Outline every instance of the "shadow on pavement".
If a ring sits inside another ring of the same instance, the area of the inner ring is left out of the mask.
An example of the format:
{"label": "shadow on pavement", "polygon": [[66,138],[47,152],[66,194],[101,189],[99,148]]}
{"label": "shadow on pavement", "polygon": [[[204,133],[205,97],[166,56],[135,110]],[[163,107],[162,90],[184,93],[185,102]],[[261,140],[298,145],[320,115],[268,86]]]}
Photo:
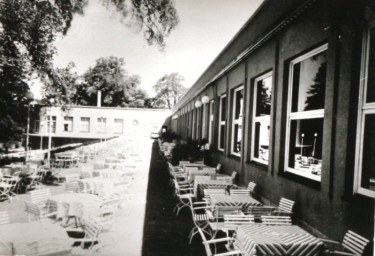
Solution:
{"label": "shadow on pavement", "polygon": [[172,255],[185,256],[192,255],[197,256],[205,254],[201,239],[197,234],[190,246],[188,236],[190,231],[193,227],[193,223],[191,217],[190,209],[186,208],[180,211],[179,217],[174,214],[173,210],[178,200],[173,195],[173,190],[169,184],[170,177],[168,173],[167,164],[164,162],[159,154],[157,141],[156,140],[153,144],[148,183],[146,211],[144,225],[142,253],[143,256],[157,256]]}

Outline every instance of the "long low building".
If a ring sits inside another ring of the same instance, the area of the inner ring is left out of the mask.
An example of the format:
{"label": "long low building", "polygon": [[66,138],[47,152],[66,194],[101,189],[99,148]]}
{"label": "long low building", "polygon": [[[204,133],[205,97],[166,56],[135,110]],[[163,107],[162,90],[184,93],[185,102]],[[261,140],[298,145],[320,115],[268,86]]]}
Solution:
{"label": "long low building", "polygon": [[[239,172],[239,182],[244,185],[253,180],[258,184],[257,192],[265,202],[277,204],[281,196],[295,201],[294,216],[298,222],[313,231],[338,240],[350,229],[371,240],[374,235],[375,161],[375,73],[374,69],[375,43],[375,1],[323,0],[265,0],[259,8],[174,107],[171,117],[171,128],[185,140],[191,139],[195,140],[208,139],[215,163],[221,163],[228,174],[234,171]],[[369,245],[368,254],[373,249]]]}
{"label": "long low building", "polygon": [[96,140],[104,140],[129,134],[139,129],[148,129],[151,131],[158,131],[166,118],[170,115],[171,111],[166,109],[127,108],[113,107],[83,106],[72,106],[68,107],[56,106],[37,106],[31,122],[31,128],[30,139],[32,148],[48,148],[48,138],[51,137],[53,146],[60,146],[68,143],[89,141]]}

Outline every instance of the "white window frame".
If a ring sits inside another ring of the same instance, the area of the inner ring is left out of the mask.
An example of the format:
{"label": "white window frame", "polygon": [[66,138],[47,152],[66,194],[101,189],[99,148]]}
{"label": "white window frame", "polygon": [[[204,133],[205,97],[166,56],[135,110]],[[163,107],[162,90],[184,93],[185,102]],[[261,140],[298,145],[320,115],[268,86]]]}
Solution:
{"label": "white window frame", "polygon": [[[269,116],[256,116],[257,102],[257,86],[258,82],[268,78],[272,77],[271,98],[271,111],[272,113],[273,98],[273,94],[272,96],[273,90],[273,72],[271,71],[259,77],[257,77],[254,81],[253,104],[253,116],[252,125],[251,142],[252,140],[251,149],[251,161],[253,161],[268,165],[269,162],[262,159],[254,156],[255,152],[255,141],[255,131],[256,123],[261,122],[264,120],[269,119],[269,123],[271,124],[271,118],[272,114],[271,112]],[[269,148],[270,150],[270,146],[269,144]]]}
{"label": "white window frame", "polygon": [[203,140],[203,138],[207,139],[206,136],[207,138],[206,129],[206,125],[207,119],[206,121],[207,117],[206,119],[207,113],[206,114],[207,110],[207,105],[209,104],[203,104],[202,107],[202,112],[203,110],[202,117],[202,131],[201,135]]}
{"label": "white window frame", "polygon": [[289,65],[288,90],[287,123],[286,134],[285,159],[284,164],[286,172],[288,172],[313,180],[320,182],[322,175],[319,176],[308,173],[304,173],[298,170],[289,167],[289,160],[290,130],[290,125],[293,120],[300,120],[309,119],[324,118],[324,109],[297,112],[291,113],[292,102],[293,72],[293,66],[298,63],[311,57],[321,53],[328,49],[328,44],[325,44],[291,61]]}
{"label": "white window frame", "polygon": [[[233,90],[232,95],[233,95],[232,114],[231,136],[231,150],[230,148],[231,155],[237,156],[240,157],[243,150],[241,146],[241,152],[234,152],[233,148],[234,146],[235,140],[234,142],[234,137],[235,131],[234,133],[235,126],[236,124],[241,125],[241,134],[242,132],[242,125],[243,117],[241,113],[239,115],[238,119],[235,119],[235,110],[237,102],[236,93],[239,91],[244,90],[244,86],[240,86]],[[244,104],[244,92],[243,95],[243,102],[242,104]],[[241,143],[243,142],[242,139],[242,133],[241,136]],[[242,112],[244,106],[242,105]]]}
{"label": "white window frame", "polygon": [[[74,121],[72,120],[75,119],[71,116],[64,116],[63,119],[63,132],[73,132],[73,125]],[[67,124],[68,126],[68,130],[65,130],[65,125]],[[68,120],[65,119],[67,118]],[[69,128],[70,126],[70,130]]]}
{"label": "white window frame", "polygon": [[[221,120],[223,108],[222,102],[225,97],[226,103],[226,107],[227,105],[227,96],[228,95],[224,94],[220,96],[219,102],[220,104],[219,116],[218,120],[219,120],[218,124],[219,122],[218,142],[217,146],[219,151],[223,151],[224,153],[225,145],[225,137],[224,139],[224,143],[223,148],[220,148],[220,144],[221,134],[223,132],[225,133],[226,121],[226,117],[223,122],[222,120]],[[221,130],[222,125],[224,125],[224,131]]]}
{"label": "white window frame", "polygon": [[209,120],[208,137],[208,141],[211,146],[212,142],[212,133],[214,118],[214,100],[211,100],[209,104],[210,104],[209,113]]}
{"label": "white window frame", "polygon": [[[83,133],[89,133],[90,131],[90,117],[81,117],[80,120],[80,132]],[[82,127],[83,124],[85,124],[85,126],[87,122],[87,129],[88,130],[83,130]],[[88,120],[88,122],[83,121],[83,119]]]}
{"label": "white window frame", "polygon": [[[98,126],[97,124],[98,129],[97,132],[100,133],[107,133],[107,118],[105,117],[99,117],[98,119],[97,117],[97,122]],[[104,120],[104,122],[100,122],[99,119]]]}
{"label": "white window frame", "polygon": [[[124,128],[123,126],[124,120],[120,118],[115,118],[114,120],[113,133],[116,134],[123,134],[123,128]],[[121,124],[121,130],[122,131],[117,131],[116,128],[117,130],[120,126],[119,124]],[[120,122],[115,122],[119,120],[120,120],[122,121]]]}
{"label": "white window frame", "polygon": [[362,187],[361,188],[362,172],[362,163],[364,135],[365,119],[367,115],[375,114],[375,102],[366,103],[366,99],[368,82],[368,66],[370,47],[370,32],[375,26],[375,21],[372,21],[369,25],[368,29],[365,32],[363,37],[362,58],[361,68],[359,97],[357,129],[356,144],[355,165],[354,186],[353,193],[356,193],[370,197],[375,198],[375,191]]}

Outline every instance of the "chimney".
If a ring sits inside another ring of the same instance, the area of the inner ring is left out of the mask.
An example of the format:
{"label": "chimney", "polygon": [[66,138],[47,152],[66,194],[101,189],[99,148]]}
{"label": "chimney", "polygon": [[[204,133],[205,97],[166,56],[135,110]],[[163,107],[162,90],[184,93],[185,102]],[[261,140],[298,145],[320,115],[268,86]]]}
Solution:
{"label": "chimney", "polygon": [[98,90],[97,101],[97,107],[101,107],[101,90]]}

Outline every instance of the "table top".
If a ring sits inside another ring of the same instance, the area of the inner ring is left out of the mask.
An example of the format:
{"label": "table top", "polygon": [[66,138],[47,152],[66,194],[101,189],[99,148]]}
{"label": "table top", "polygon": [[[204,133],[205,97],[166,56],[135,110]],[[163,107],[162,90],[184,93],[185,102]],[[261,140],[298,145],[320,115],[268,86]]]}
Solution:
{"label": "table top", "polygon": [[246,224],[238,227],[235,245],[238,248],[245,251],[245,255],[249,256],[254,254],[259,255],[319,255],[321,252],[323,244],[320,240],[296,225],[282,226],[269,226],[261,224]]}
{"label": "table top", "polygon": [[73,243],[64,228],[57,224],[34,222],[30,223],[14,223],[2,225],[0,229],[0,235],[2,242],[11,242],[18,255],[19,254],[31,255],[33,250],[38,250],[35,247],[35,243],[40,242],[57,241],[58,239],[60,245],[69,250]]}

